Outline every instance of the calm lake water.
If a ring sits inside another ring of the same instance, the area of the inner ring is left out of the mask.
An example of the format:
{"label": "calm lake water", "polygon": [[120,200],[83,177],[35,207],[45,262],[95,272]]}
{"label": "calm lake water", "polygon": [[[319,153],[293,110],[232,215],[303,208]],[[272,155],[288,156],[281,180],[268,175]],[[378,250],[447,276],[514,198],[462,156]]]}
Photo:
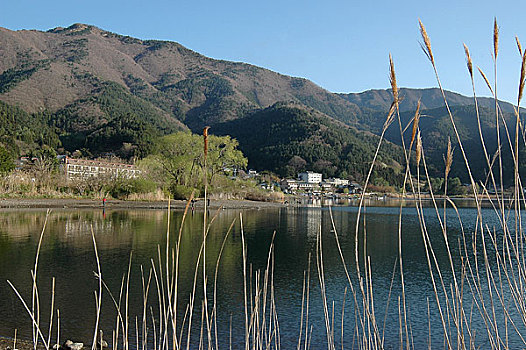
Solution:
{"label": "calm lake water", "polygon": [[[315,258],[317,235],[321,227],[327,298],[330,312],[334,304],[335,339],[341,345],[342,306],[345,310],[343,343],[346,348],[352,348],[355,313],[353,301],[348,290],[343,303],[348,284],[335,242],[328,207],[292,207],[260,210],[222,210],[212,224],[207,242],[207,262],[210,299],[217,256],[230,225],[235,221],[233,229],[226,241],[218,272],[217,291],[218,330],[222,348],[228,348],[231,331],[233,348],[239,348],[244,339],[244,312],[242,242],[239,217],[242,212],[248,260],[252,272],[265,269],[272,237],[275,231],[274,290],[280,330],[281,348],[288,349],[296,346],[299,334],[304,273],[311,262],[310,305],[309,322],[312,326],[311,349],[326,347],[325,321]],[[118,296],[123,275],[127,272],[130,253],[133,251],[130,288],[130,323],[135,324],[135,316],[142,318],[142,296],[141,265],[148,276],[152,258],[157,262],[158,244],[164,257],[168,215],[167,211],[145,210],[55,210],[50,213],[39,258],[38,279],[43,320],[49,318],[49,303],[52,277],[56,277],[55,307],[61,310],[61,342],[67,338],[91,343],[95,317],[96,263],[91,234],[93,227],[98,246],[103,278],[114,295]],[[28,301],[31,295],[31,276],[38,240],[47,214],[43,210],[0,211],[0,335],[11,336],[17,328],[19,337],[31,339],[31,322],[21,303],[5,280],[10,280]],[[398,254],[398,207],[371,207],[366,209],[367,251],[371,262],[377,319],[386,321],[385,335],[387,348],[396,348],[399,343],[398,297],[401,293],[398,273],[392,289],[392,299],[385,315],[393,271]],[[437,322],[436,306],[417,214],[415,208],[405,208],[403,216],[403,251],[407,301],[415,347],[422,348],[428,344],[428,298],[431,305],[431,318]],[[182,232],[180,266],[180,317],[182,321],[192,287],[197,257],[202,241],[203,212],[188,215]],[[332,207],[332,214],[352,280],[356,279],[354,256],[357,207]],[[434,209],[426,209],[425,216],[429,233],[436,246],[438,263],[448,267],[439,225]],[[108,294],[104,292],[101,326],[110,341],[115,324],[115,309]],[[453,209],[448,209],[449,233],[453,251],[457,253],[460,224]],[[460,212],[466,233],[475,229],[476,209],[464,208]],[[193,342],[198,345],[202,293],[199,289],[195,308]],[[182,212],[171,212],[170,217],[172,238],[178,234]],[[434,323],[431,332],[432,340],[442,344],[442,330],[439,323]],[[149,297],[156,309],[157,292],[152,284]],[[447,286],[450,282],[447,272],[444,277]],[[491,221],[491,211],[484,210]]]}

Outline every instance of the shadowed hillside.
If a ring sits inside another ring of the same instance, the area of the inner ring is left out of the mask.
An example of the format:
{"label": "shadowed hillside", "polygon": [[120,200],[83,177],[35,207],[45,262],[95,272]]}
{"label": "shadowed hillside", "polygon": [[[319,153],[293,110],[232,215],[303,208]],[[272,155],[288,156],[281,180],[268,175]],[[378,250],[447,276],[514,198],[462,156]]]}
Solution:
{"label": "shadowed hillside", "polygon": [[[349,176],[358,181],[364,180],[371,163],[379,137],[347,126],[313,109],[294,104],[278,103],[266,109],[254,113],[244,118],[219,124],[213,129],[213,133],[233,135],[239,141],[240,147],[249,159],[250,165],[260,170],[269,169],[283,176],[294,176],[299,172],[311,169],[323,173],[325,177],[337,176],[346,178]],[[395,183],[400,180],[403,154],[401,148],[387,141],[379,152],[379,164],[375,170],[374,179],[376,183]]]}

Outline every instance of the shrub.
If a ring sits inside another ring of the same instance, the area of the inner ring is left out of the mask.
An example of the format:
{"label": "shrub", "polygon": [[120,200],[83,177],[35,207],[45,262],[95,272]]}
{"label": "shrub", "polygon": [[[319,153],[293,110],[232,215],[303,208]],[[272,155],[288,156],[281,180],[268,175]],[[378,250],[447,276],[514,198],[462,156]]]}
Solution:
{"label": "shrub", "polygon": [[169,192],[173,195],[173,199],[180,200],[185,200],[189,199],[194,190],[196,194],[200,192],[200,191],[194,188],[181,185],[173,184],[169,187]]}
{"label": "shrub", "polygon": [[9,172],[15,168],[15,164],[14,164],[12,155],[7,151],[4,147],[0,146],[0,174]]}
{"label": "shrub", "polygon": [[152,181],[142,178],[129,178],[119,177],[107,182],[107,186],[106,190],[112,197],[121,199],[125,199],[132,194],[144,194],[154,192],[157,190],[157,185]]}

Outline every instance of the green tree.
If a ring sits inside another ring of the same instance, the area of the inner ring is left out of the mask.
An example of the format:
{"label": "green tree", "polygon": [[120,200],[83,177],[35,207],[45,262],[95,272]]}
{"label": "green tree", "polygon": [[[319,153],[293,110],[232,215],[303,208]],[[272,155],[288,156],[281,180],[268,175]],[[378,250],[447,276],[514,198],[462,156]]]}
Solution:
{"label": "green tree", "polygon": [[7,173],[14,169],[16,167],[15,166],[12,155],[2,146],[0,146],[0,173]]}
{"label": "green tree", "polygon": [[[202,136],[186,132],[179,132],[159,138],[155,144],[153,154],[141,161],[140,165],[148,170],[152,177],[164,182],[171,188],[181,188],[177,186],[196,188],[203,187],[203,169],[204,165],[203,142]],[[207,162],[208,180],[212,183],[217,176],[227,169],[241,169],[246,167],[248,161],[239,150],[237,141],[228,136],[220,137],[210,135],[209,140],[209,146]]]}
{"label": "green tree", "polygon": [[195,185],[200,177],[200,168],[199,166],[202,162],[202,150],[203,148],[201,138],[197,135],[192,134],[188,132],[180,132],[159,138],[157,141],[153,155],[147,157],[146,161],[148,168],[156,174],[156,177],[167,180],[173,184],[186,186]]}
{"label": "green tree", "polygon": [[447,185],[448,187],[447,191],[447,195],[461,195],[465,194],[465,189],[462,185],[461,180],[457,177],[456,177],[449,180]]}
{"label": "green tree", "polygon": [[57,170],[59,163],[56,151],[52,148],[48,146],[43,146],[42,148],[36,149],[32,151],[28,156],[35,159],[34,164],[34,170],[37,172],[52,172]]}
{"label": "green tree", "polygon": [[424,190],[424,191],[429,192],[430,190],[429,185],[430,182],[432,190],[435,194],[439,194],[439,193],[442,189],[442,194],[443,192],[444,179],[442,178],[435,178],[431,177],[429,180],[429,183],[427,181]]}
{"label": "green tree", "polygon": [[243,155],[241,151],[237,149],[239,145],[236,139],[233,139],[229,136],[220,137],[211,135],[209,138],[209,147],[207,163],[209,181],[212,182],[215,176],[227,169],[242,169],[246,168],[248,161]]}

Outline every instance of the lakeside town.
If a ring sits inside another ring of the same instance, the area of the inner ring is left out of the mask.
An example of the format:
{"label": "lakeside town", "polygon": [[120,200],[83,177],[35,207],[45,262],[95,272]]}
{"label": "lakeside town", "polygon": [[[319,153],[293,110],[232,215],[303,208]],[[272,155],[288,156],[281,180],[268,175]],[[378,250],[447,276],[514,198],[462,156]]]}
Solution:
{"label": "lakeside town", "polygon": [[[287,195],[307,195],[312,197],[360,194],[363,189],[358,183],[336,177],[324,178],[322,174],[312,171],[299,172],[297,178],[286,178],[280,179],[275,176],[268,176],[251,169],[247,171],[239,170],[223,169],[224,174],[231,174],[230,179],[235,181],[239,179],[255,183],[259,189],[271,192],[279,191]],[[63,177],[65,181],[71,182],[86,181],[97,179],[124,179],[128,180],[139,179],[147,176],[145,170],[133,164],[128,164],[118,160],[114,161],[103,159],[92,160],[75,158],[60,154],[56,159],[55,175]],[[35,173],[37,168],[42,167],[42,160],[35,157],[20,157],[16,162],[16,166],[12,175],[21,179]],[[37,178],[33,177],[29,181],[36,182]]]}
{"label": "lakeside town", "polygon": [[[94,159],[76,158],[64,155],[58,155],[53,160],[36,157],[20,157],[16,162],[15,168],[4,177],[4,187],[10,186],[11,190],[4,188],[3,197],[30,197],[63,198],[79,196],[85,198],[99,198],[108,197],[123,200],[138,200],[155,201],[166,199],[166,184],[162,181],[152,181],[151,164],[130,164],[116,157]],[[336,177],[324,178],[322,173],[308,170],[297,173],[296,177],[281,178],[273,173],[259,172],[253,169],[246,170],[235,168],[223,167],[214,180],[222,179],[218,187],[216,198],[236,200],[246,199],[259,201],[290,202],[286,197],[329,198],[336,199],[356,196],[363,192],[362,185],[354,181]],[[469,184],[460,184],[456,178],[450,185],[449,192],[458,196],[469,197]],[[374,186],[369,186],[366,196],[383,199],[387,196],[397,198],[398,194],[393,191],[377,191]],[[50,183],[54,181],[62,186],[72,188],[69,192],[64,190],[51,193],[45,187],[44,180]],[[498,193],[506,195],[507,191],[501,191],[498,185],[496,191],[491,185],[486,190],[488,196],[494,196]],[[421,196],[427,199],[430,195],[426,182],[420,182]],[[173,199],[188,199],[191,192],[187,191]],[[238,188],[251,188],[251,194],[247,196],[247,192],[235,193]],[[111,189],[109,185],[126,187],[125,192],[118,189]],[[405,195],[409,198],[413,196],[409,190]],[[153,196],[144,192],[156,192]],[[133,192],[143,192],[142,196]],[[434,195],[440,198],[440,192]],[[199,198],[199,191],[194,195]],[[253,195],[257,191],[259,195]],[[213,191],[210,197],[214,197]]]}

